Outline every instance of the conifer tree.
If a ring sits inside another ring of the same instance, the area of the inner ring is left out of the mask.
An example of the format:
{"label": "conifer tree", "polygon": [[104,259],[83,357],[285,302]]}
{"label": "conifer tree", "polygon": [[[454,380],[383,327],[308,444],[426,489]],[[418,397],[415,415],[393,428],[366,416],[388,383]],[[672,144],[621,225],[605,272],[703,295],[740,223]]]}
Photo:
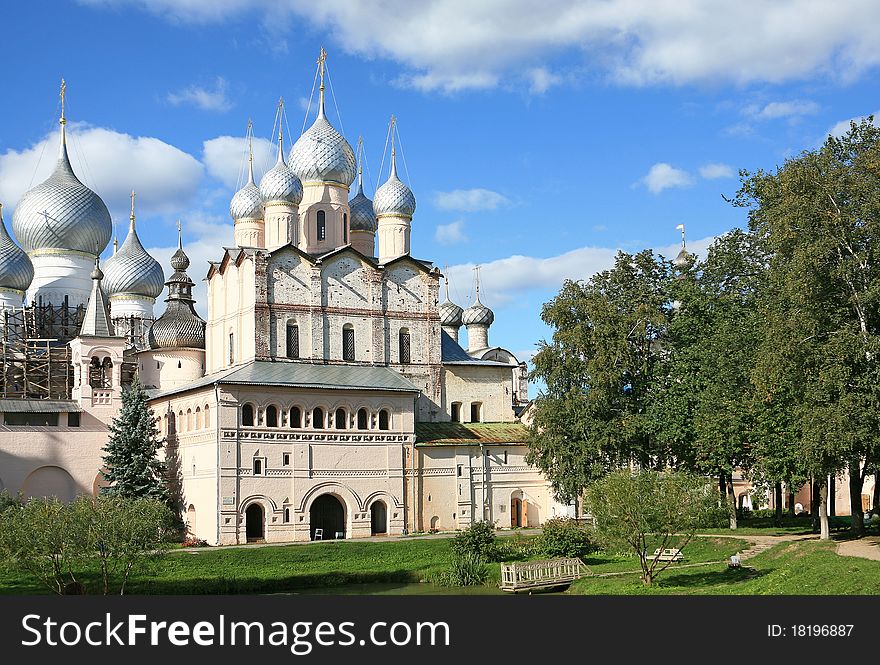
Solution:
{"label": "conifer tree", "polygon": [[105,492],[127,498],[152,498],[165,501],[169,498],[166,483],[165,464],[157,458],[157,451],[163,447],[152,411],[147,404],[147,394],[136,378],[129,388],[123,391],[121,410],[109,426],[110,435],[104,450],[103,461],[106,469],[104,475],[110,485]]}

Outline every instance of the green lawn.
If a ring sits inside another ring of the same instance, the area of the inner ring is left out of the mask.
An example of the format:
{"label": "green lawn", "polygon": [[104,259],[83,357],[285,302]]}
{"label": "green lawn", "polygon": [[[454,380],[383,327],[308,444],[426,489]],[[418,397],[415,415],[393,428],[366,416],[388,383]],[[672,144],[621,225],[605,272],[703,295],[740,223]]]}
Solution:
{"label": "green lawn", "polygon": [[[316,588],[331,588],[342,585],[393,582],[419,582],[446,568],[451,561],[450,540],[444,538],[417,540],[410,539],[388,542],[345,541],[286,546],[228,548],[207,548],[169,552],[149,573],[141,573],[131,580],[127,592],[146,594],[201,594],[280,593]],[[733,539],[697,538],[685,550],[688,562],[720,560],[745,547],[746,543]],[[614,554],[594,554],[584,560],[594,572],[606,572],[638,569],[638,561],[633,557]],[[36,581],[15,573],[0,573],[0,592],[9,594],[46,593]],[[490,584],[497,585],[500,579],[500,563],[490,564]],[[92,593],[99,587],[92,575],[81,578]]]}
{"label": "green lawn", "polygon": [[600,578],[583,578],[573,585],[568,593],[608,595],[664,594],[677,595],[701,594],[718,595],[833,595],[880,594],[880,562],[836,555],[834,542],[802,541],[780,544],[745,562],[741,569],[730,569],[725,565],[710,566],[687,569],[667,569],[652,587],[642,585],[637,575]]}
{"label": "green lawn", "polygon": [[[809,516],[790,517],[786,515],[778,527],[773,518],[754,518],[739,520],[738,527],[735,531],[726,527],[710,529],[700,529],[700,534],[728,534],[751,535],[765,535],[769,536],[782,535],[805,535],[812,534],[812,522]],[[832,533],[848,529],[850,522],[850,517],[832,517]]]}
{"label": "green lawn", "polygon": [[[686,564],[725,560],[735,553],[743,551],[750,546],[748,541],[730,538],[695,537],[683,549],[684,559],[680,564]],[[598,552],[582,558],[587,567],[595,574],[630,571],[641,572],[639,562],[634,554]],[[672,564],[666,572],[673,570],[678,564]]]}

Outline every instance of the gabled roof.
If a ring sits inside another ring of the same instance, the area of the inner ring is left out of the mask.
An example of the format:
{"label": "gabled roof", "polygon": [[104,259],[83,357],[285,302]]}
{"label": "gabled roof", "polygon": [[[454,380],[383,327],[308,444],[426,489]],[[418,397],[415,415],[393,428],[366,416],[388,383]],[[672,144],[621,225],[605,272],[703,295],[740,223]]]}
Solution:
{"label": "gabled roof", "polygon": [[474,358],[468,354],[466,350],[459,345],[446,331],[441,329],[441,362],[445,365],[460,365],[500,367],[511,368],[510,364],[487,360],[481,360]]}
{"label": "gabled roof", "polygon": [[150,398],[162,397],[218,383],[222,385],[258,385],[337,390],[356,390],[418,393],[419,389],[400,374],[386,367],[365,365],[338,365],[277,361],[250,361],[249,363],[207,376],[190,383],[165,391],[151,391]]}
{"label": "gabled roof", "polygon": [[420,271],[427,272],[431,272],[433,268],[433,263],[425,260],[417,259],[407,254],[395,258],[382,265],[386,270],[395,264],[401,262],[409,262],[415,265]]}
{"label": "gabled roof", "polygon": [[416,445],[425,446],[459,445],[502,444],[522,444],[527,442],[528,430],[525,426],[517,422],[487,423],[473,423],[439,422],[431,423],[417,422],[415,426],[416,434]]}

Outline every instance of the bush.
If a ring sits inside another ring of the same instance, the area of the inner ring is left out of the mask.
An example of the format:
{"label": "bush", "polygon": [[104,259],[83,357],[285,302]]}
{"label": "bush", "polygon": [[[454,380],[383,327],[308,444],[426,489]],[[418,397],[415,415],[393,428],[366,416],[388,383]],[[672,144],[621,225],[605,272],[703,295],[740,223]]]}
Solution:
{"label": "bush", "polygon": [[590,540],[590,534],[585,526],[572,519],[561,517],[556,517],[545,522],[542,533],[538,540],[540,551],[548,557],[580,557],[590,553],[596,549]]}
{"label": "bush", "polygon": [[434,580],[439,586],[477,586],[483,584],[488,577],[489,569],[485,558],[472,552],[466,552],[455,555],[449,570],[443,572],[436,576]]}
{"label": "bush", "polygon": [[181,547],[185,548],[198,547],[207,547],[208,545],[207,541],[203,539],[199,539],[193,536],[189,535],[181,542]]}
{"label": "bush", "polygon": [[475,555],[487,561],[492,559],[495,547],[495,540],[494,525],[486,521],[479,521],[473,523],[455,536],[451,544],[453,552],[458,558],[468,554]]}
{"label": "bush", "polygon": [[519,534],[512,537],[506,537],[497,539],[490,560],[495,561],[507,561],[524,560],[530,557],[541,553],[540,543],[538,538],[526,538]]}
{"label": "bush", "polygon": [[7,508],[16,507],[21,508],[24,504],[24,499],[21,492],[14,496],[9,493],[8,490],[0,491],[0,514]]}

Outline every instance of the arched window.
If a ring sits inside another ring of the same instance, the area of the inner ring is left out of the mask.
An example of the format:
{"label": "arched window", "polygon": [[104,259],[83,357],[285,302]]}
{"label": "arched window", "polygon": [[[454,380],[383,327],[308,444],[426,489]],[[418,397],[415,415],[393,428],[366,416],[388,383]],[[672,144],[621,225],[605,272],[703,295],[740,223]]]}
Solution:
{"label": "arched window", "polygon": [[196,429],[202,429],[204,426],[203,415],[200,407],[197,407],[195,412],[196,424]]}
{"label": "arched window", "polygon": [[410,334],[408,328],[401,328],[399,335],[399,355],[400,363],[405,364],[409,364],[411,361],[411,355]]}
{"label": "arched window", "polygon": [[319,407],[313,408],[312,417],[312,427],[315,429],[325,429],[324,416],[324,411]]}
{"label": "arched window", "polygon": [[266,410],[265,415],[266,426],[274,428],[278,427],[278,409],[273,405],[269,405]]}
{"label": "arched window", "polygon": [[288,323],[286,327],[286,356],[289,358],[295,359],[299,358],[299,334],[298,325],[295,323]]}
{"label": "arched window", "polygon": [[357,428],[363,430],[368,429],[368,413],[365,408],[361,408],[357,414]]}
{"label": "arched window", "polygon": [[102,363],[102,388],[110,388],[112,384],[113,363],[109,357],[105,357]]}
{"label": "arched window", "polygon": [[482,404],[479,402],[472,402],[471,405],[471,422],[482,422]]}
{"label": "arched window", "polygon": [[293,407],[290,411],[289,420],[291,428],[302,428],[302,419],[301,412],[299,407]]}
{"label": "arched window", "polygon": [[343,236],[344,244],[348,244],[348,223],[347,214],[343,213]]}
{"label": "arched window", "polygon": [[461,422],[461,408],[462,404],[459,402],[453,402],[451,405],[451,422]]}
{"label": "arched window", "polygon": [[355,334],[354,327],[350,324],[346,324],[343,326],[342,345],[342,350],[343,360],[351,362],[355,361]]}
{"label": "arched window", "polygon": [[209,429],[211,425],[209,417],[210,417],[209,407],[210,406],[206,404],[204,408],[204,426]]}
{"label": "arched window", "polygon": [[191,409],[187,409],[186,416],[187,427],[187,431],[192,431],[194,428],[194,424],[193,413]]}
{"label": "arched window", "polygon": [[178,422],[178,432],[182,432],[186,431],[186,422],[184,419],[184,414],[181,409],[178,413],[177,424]]}
{"label": "arched window", "polygon": [[384,409],[379,412],[379,430],[389,430],[389,419],[390,421],[389,412]]}
{"label": "arched window", "polygon": [[242,408],[242,425],[245,426],[249,426],[249,427],[254,425],[254,409],[253,405],[249,404],[245,404]]}
{"label": "arched window", "polygon": [[233,364],[234,360],[234,333],[230,332],[229,335],[229,345],[228,354],[229,364]]}
{"label": "arched window", "polygon": [[101,362],[97,357],[92,357],[89,366],[89,374],[88,383],[93,388],[99,388],[103,387],[103,374]]}
{"label": "arched window", "polygon": [[335,411],[335,429],[346,429],[347,422],[346,424],[347,415],[345,409],[340,408]]}
{"label": "arched window", "polygon": [[324,210],[319,210],[317,213],[317,240],[322,241],[326,239],[326,216]]}

